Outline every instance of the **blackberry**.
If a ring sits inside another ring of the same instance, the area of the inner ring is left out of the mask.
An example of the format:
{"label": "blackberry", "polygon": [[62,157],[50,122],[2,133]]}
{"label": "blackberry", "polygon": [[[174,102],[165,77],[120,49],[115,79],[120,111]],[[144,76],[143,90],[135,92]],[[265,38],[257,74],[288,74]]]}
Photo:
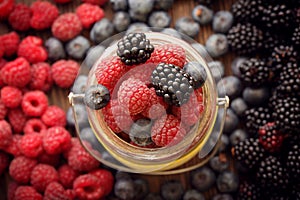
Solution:
{"label": "blackberry", "polygon": [[290,146],[288,151],[286,165],[287,163],[287,169],[288,169],[291,176],[292,177],[298,177],[299,180],[300,174],[300,145],[299,143],[295,143],[291,147]]}
{"label": "blackberry", "polygon": [[262,106],[258,107],[254,107],[246,110],[245,113],[245,125],[247,129],[246,130],[251,134],[256,134],[260,127],[266,124],[267,123],[272,121],[272,116],[271,111],[268,107]]}
{"label": "blackberry", "polygon": [[296,47],[299,49],[300,47],[300,26],[296,27],[294,31],[291,39],[293,43],[295,46]]}
{"label": "blackberry", "polygon": [[273,70],[276,74],[277,73],[281,72],[284,66],[289,62],[296,62],[297,60],[298,53],[295,50],[293,46],[285,45],[281,45],[274,47],[274,48],[271,54],[271,59]]}
{"label": "blackberry", "polygon": [[237,160],[243,165],[248,168],[251,169],[255,168],[259,163],[265,156],[265,151],[263,147],[260,144],[257,138],[254,138],[252,137],[240,142],[233,147],[232,151],[233,157]]}
{"label": "blackberry", "polygon": [[281,99],[277,99],[273,114],[273,117],[275,121],[279,126],[280,128],[285,130],[288,131],[299,131],[300,129],[300,106],[299,99],[298,99],[294,97],[287,96],[287,97]]}
{"label": "blackberry", "polygon": [[227,36],[229,46],[232,50],[233,51],[238,53],[239,54],[251,54],[253,53],[262,47],[263,36],[263,32],[255,26],[248,23],[244,24],[238,23],[230,29],[229,30]]}
{"label": "blackberry", "polygon": [[263,160],[262,160],[258,168],[257,173],[256,175],[258,180],[261,184],[263,187],[270,188],[283,188],[287,187],[288,183],[288,178],[286,170],[279,159],[272,155],[270,155]]}
{"label": "blackberry", "polygon": [[239,67],[241,77],[240,75],[240,77],[245,84],[250,86],[254,86],[256,87],[268,82],[269,79],[271,75],[271,71],[269,67],[266,65],[264,61],[256,58],[250,58],[242,63]]}
{"label": "blackberry", "polygon": [[263,10],[261,1],[259,0],[254,1],[252,0],[239,0],[232,4],[231,8],[231,12],[233,13],[235,20],[239,21],[240,22],[252,22],[256,20],[261,14],[262,10]]}
{"label": "blackberry", "polygon": [[262,195],[261,194],[261,188],[254,183],[255,182],[245,180],[240,184],[238,193],[237,198],[239,200],[257,200],[261,199]]}
{"label": "blackberry", "polygon": [[261,127],[260,128],[258,132],[259,132],[259,140],[260,144],[264,147],[264,149],[270,152],[274,152],[279,150],[282,144],[284,137],[283,139],[283,135],[276,124],[274,122],[270,122],[265,125]]}
{"label": "blackberry", "polygon": [[288,96],[288,95],[291,96],[300,97],[300,69],[297,63],[296,63],[288,62],[280,74],[279,78],[279,82],[280,84],[276,87],[277,91]]}
{"label": "blackberry", "polygon": [[110,98],[110,94],[108,89],[104,86],[100,84],[96,84],[98,85],[93,85],[86,89],[84,99],[85,104],[92,109],[97,110],[98,110],[106,106],[109,102]]}
{"label": "blackberry", "polygon": [[151,54],[154,50],[154,46],[150,44],[150,40],[146,39],[146,35],[143,33],[128,33],[130,34],[124,36],[118,43],[118,47],[117,54],[126,65],[131,65],[143,63],[147,61],[150,58]]}
{"label": "blackberry", "polygon": [[163,98],[168,104],[173,105],[180,106],[188,101],[190,96],[193,91],[193,80],[189,74],[185,73],[182,69],[172,64],[159,63],[153,71],[151,77],[151,81],[155,89],[158,96],[162,96]]}
{"label": "blackberry", "polygon": [[[263,10],[261,19],[263,26],[264,26],[269,30],[276,30],[281,31],[283,27],[284,28],[290,28],[292,25],[295,18],[294,19],[294,14],[292,9],[288,8],[285,4],[280,4],[276,5],[271,5],[265,6]],[[285,29],[285,32],[289,30],[290,29]]]}

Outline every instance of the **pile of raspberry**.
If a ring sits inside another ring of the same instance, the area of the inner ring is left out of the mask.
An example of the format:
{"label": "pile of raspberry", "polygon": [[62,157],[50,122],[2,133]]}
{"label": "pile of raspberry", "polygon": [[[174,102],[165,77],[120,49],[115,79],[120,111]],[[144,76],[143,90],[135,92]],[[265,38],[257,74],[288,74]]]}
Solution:
{"label": "pile of raspberry", "polygon": [[[157,88],[153,83],[153,73],[159,65],[163,69],[171,66],[171,69],[176,69],[182,72],[184,67],[188,62],[186,58],[186,52],[180,45],[174,44],[169,44],[165,45],[160,45],[156,46],[146,61],[134,63],[139,59],[135,56],[129,57],[123,59],[120,44],[118,50],[118,56],[116,55],[102,59],[95,67],[95,75],[98,83],[106,87],[110,94],[110,100],[106,106],[101,109],[106,123],[114,133],[127,142],[133,145],[145,148],[157,148],[175,145],[179,143],[188,134],[191,127],[198,122],[204,109],[203,92],[203,88],[201,87],[194,89],[187,101],[181,105],[175,105],[174,102],[167,102],[164,96],[158,94]],[[130,36],[124,36],[140,38],[139,32]],[[141,53],[142,57],[146,56]],[[174,82],[175,85],[175,80],[169,80]]]}
{"label": "pile of raspberry", "polygon": [[[79,71],[80,62],[70,59],[59,59],[54,61],[49,59],[48,52],[41,37],[27,34],[30,30],[40,31],[52,28],[53,35],[62,41],[70,40],[80,33],[83,27],[88,27],[104,15],[94,18],[84,15],[82,10],[89,9],[93,4],[83,3],[76,13],[60,14],[56,5],[46,1],[37,1],[28,6],[22,3],[14,4],[14,1],[8,0],[0,3],[0,21],[7,22],[13,30],[4,34],[0,35],[0,175],[7,176],[9,180],[7,191],[7,199],[11,200],[42,199],[102,199],[111,192],[114,180],[112,172],[101,167],[101,163],[90,155],[83,147],[78,138],[74,137],[74,132],[67,125],[65,109],[51,103],[47,96],[56,88],[69,89],[73,84]],[[69,2],[58,0],[55,3],[64,3]],[[66,23],[68,20],[75,23]]]}

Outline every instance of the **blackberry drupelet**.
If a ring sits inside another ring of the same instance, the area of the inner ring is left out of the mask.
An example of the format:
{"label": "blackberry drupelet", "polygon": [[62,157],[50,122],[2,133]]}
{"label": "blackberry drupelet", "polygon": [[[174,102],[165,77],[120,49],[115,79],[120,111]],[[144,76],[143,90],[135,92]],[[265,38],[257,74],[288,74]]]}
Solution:
{"label": "blackberry drupelet", "polygon": [[263,187],[270,188],[278,188],[283,189],[287,188],[288,184],[289,181],[287,172],[280,160],[276,157],[272,155],[270,155],[263,160],[262,160],[258,168],[257,173],[256,175],[258,180],[262,185]]}
{"label": "blackberry drupelet", "polygon": [[300,103],[298,98],[288,96],[286,97],[281,99],[277,99],[276,104],[274,108],[273,117],[275,121],[275,123],[279,125],[280,128],[285,130],[286,131],[296,131],[294,132],[300,131]]}
{"label": "blackberry drupelet", "polygon": [[300,46],[300,26],[299,26],[297,27],[296,27],[294,31],[291,39],[295,47],[297,47],[299,50]]}
{"label": "blackberry drupelet", "polygon": [[276,88],[278,92],[283,94],[287,96],[293,96],[299,98],[300,96],[300,69],[297,63],[288,62],[285,66],[284,66],[282,71],[279,76],[279,82],[280,84]]}
{"label": "blackberry drupelet", "polygon": [[291,177],[300,177],[300,145],[299,143],[295,143],[289,148],[287,156],[287,160],[286,165],[287,163],[287,170],[288,168],[290,175],[291,173]]}
{"label": "blackberry drupelet", "polygon": [[246,180],[240,184],[239,189],[237,196],[237,199],[240,200],[260,200],[262,196],[261,193],[261,189],[256,183]]}
{"label": "blackberry drupelet", "polygon": [[234,3],[233,3],[231,7],[231,11],[234,16],[235,20],[239,21],[240,22],[252,22],[259,18],[260,15],[263,10],[262,3],[260,0],[252,1],[254,0],[239,0]]}
{"label": "blackberry drupelet", "polygon": [[245,124],[247,132],[251,134],[256,134],[260,127],[265,125],[267,123],[273,121],[272,118],[271,110],[267,107],[262,107],[254,107],[246,110],[245,113]]}
{"label": "blackberry drupelet", "polygon": [[264,149],[260,144],[257,138],[251,137],[241,142],[240,142],[233,147],[232,150],[233,157],[238,161],[244,166],[250,169],[252,169],[256,167],[259,163],[265,156],[265,152],[266,153]]}
{"label": "blackberry drupelet", "polygon": [[248,23],[244,24],[238,23],[229,30],[227,36],[229,46],[231,50],[239,54],[251,54],[258,50],[262,47],[263,37],[263,32],[255,26]]}
{"label": "blackberry drupelet", "polygon": [[118,43],[118,47],[117,54],[126,65],[131,65],[143,63],[147,61],[150,58],[151,54],[154,50],[154,46],[150,44],[150,40],[146,39],[146,35],[143,33],[128,33],[130,34],[124,36]]}
{"label": "blackberry drupelet", "polygon": [[261,85],[264,83],[268,82],[269,79],[271,75],[271,71],[269,67],[266,65],[264,61],[256,58],[250,58],[242,63],[239,67],[240,72],[241,76],[240,77],[243,82],[247,85],[256,87]]}
{"label": "blackberry drupelet", "polygon": [[265,125],[259,128],[259,132],[258,130],[259,136],[259,141],[266,151],[273,152],[278,151],[282,145],[284,138],[283,134],[282,133],[279,129],[277,125],[273,122],[270,122]]}
{"label": "blackberry drupelet", "polygon": [[160,63],[153,71],[151,77],[151,81],[156,91],[156,94],[163,97],[164,101],[171,105],[180,106],[188,101],[190,96],[193,91],[193,80],[189,74],[185,73],[182,69],[177,66],[171,64]]}

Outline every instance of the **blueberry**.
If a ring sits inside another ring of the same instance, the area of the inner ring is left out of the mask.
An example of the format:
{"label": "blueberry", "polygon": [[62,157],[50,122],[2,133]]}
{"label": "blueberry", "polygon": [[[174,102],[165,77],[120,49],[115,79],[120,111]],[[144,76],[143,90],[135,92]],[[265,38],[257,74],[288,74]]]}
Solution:
{"label": "blueberry", "polygon": [[211,22],[213,18],[213,11],[209,8],[207,6],[201,5],[197,5],[192,11],[192,16],[194,20],[202,25],[203,25],[207,24]]}
{"label": "blueberry", "polygon": [[161,185],[161,195],[164,199],[173,200],[180,200],[182,197],[184,193],[184,190],[182,185],[180,181],[174,180],[169,180],[165,182]]}
{"label": "blueberry", "polygon": [[270,95],[270,91],[268,87],[264,87],[256,88],[246,87],[243,91],[243,95],[242,93],[243,98],[247,104],[254,106],[259,106],[266,102],[269,99]]}
{"label": "blueberry", "polygon": [[165,11],[155,11],[150,14],[148,21],[149,26],[157,28],[165,28],[170,26],[171,20],[171,16]]}
{"label": "blueberry", "polygon": [[233,74],[234,75],[238,77],[240,77],[241,73],[239,68],[242,63],[248,59],[245,57],[236,57],[231,64],[231,70]]}
{"label": "blueberry", "polygon": [[75,94],[81,94],[85,93],[85,90],[88,77],[85,75],[79,75],[74,82],[73,87],[72,85],[71,91]]}
{"label": "blueberry", "polygon": [[90,47],[90,43],[89,40],[82,36],[77,36],[66,44],[66,48],[67,54],[71,57],[75,59],[81,59],[83,58]]}
{"label": "blueberry", "polygon": [[230,109],[227,109],[225,120],[224,127],[224,131],[225,133],[229,133],[236,129],[236,127],[237,127],[239,123],[239,119],[237,115],[232,111],[232,109],[228,108]]}
{"label": "blueberry", "polygon": [[86,141],[90,143],[92,146],[92,148],[96,150],[98,146],[100,146],[101,145],[98,140],[93,131],[92,128],[88,127],[87,127],[80,129],[80,137],[82,141]]}
{"label": "blueberry", "polygon": [[129,136],[131,140],[132,141],[140,146],[144,146],[148,145],[152,143],[151,136],[151,130],[152,124],[151,120],[142,118],[143,119],[138,119],[137,121],[133,123],[130,129]]}
{"label": "blueberry", "polygon": [[102,18],[102,19],[94,24],[90,32],[90,37],[93,42],[98,43],[102,42],[103,41],[112,35],[113,35],[114,31],[114,26],[110,20],[106,18]]}
{"label": "blueberry", "polygon": [[208,55],[204,45],[203,45],[199,43],[195,43],[197,42],[191,44],[191,46],[201,55],[203,55],[203,57],[207,55]]}
{"label": "blueberry", "polygon": [[158,194],[153,193],[149,193],[145,198],[144,200],[163,200],[161,196]]}
{"label": "blueberry", "polygon": [[161,30],[162,33],[173,36],[174,37],[181,39],[181,34],[179,32],[172,28],[163,28],[165,29]]}
{"label": "blueberry", "polygon": [[48,54],[48,56],[49,60],[54,61],[65,58],[66,56],[65,52],[64,47],[61,41],[53,37],[49,37],[45,42],[45,46],[47,50]]}
{"label": "blueberry", "polygon": [[149,192],[149,185],[147,181],[144,179],[138,178],[134,180],[135,195],[134,196],[135,199],[144,199],[147,195]]}
{"label": "blueberry", "polygon": [[[77,123],[80,128],[88,127],[89,125],[88,117],[87,114],[85,106],[82,104],[75,104],[74,107],[76,114],[77,119]],[[67,121],[68,125],[73,126],[75,125],[75,122],[72,107],[69,107],[69,108],[66,115],[67,117]]]}
{"label": "blueberry", "polygon": [[171,8],[173,6],[174,0],[154,0],[154,8],[158,10],[167,10]]}
{"label": "blueberry", "polygon": [[98,110],[104,107],[109,103],[110,97],[110,93],[108,89],[104,86],[100,84],[96,84],[98,85],[93,85],[87,88],[85,92],[84,101],[86,105],[90,108],[94,110]]}
{"label": "blueberry", "polygon": [[188,17],[180,17],[180,18],[176,20],[175,25],[175,29],[178,31],[191,37],[194,37],[199,34],[200,28],[199,24],[195,22],[192,18]]}
{"label": "blueberry", "polygon": [[210,159],[209,164],[212,169],[217,172],[221,172],[227,170],[229,167],[229,160],[226,155],[225,153],[219,153],[221,154],[217,155]]}
{"label": "blueberry", "polygon": [[114,185],[114,195],[123,200],[130,200],[134,198],[135,190],[134,183],[132,179],[117,179]]}
{"label": "blueberry", "polygon": [[229,137],[231,145],[234,146],[240,142],[241,142],[248,138],[248,135],[246,131],[242,129],[237,129],[235,130],[231,133]]}
{"label": "blueberry", "polygon": [[238,97],[238,98],[232,100],[231,104],[231,108],[237,115],[237,116],[241,117],[245,114],[244,113],[248,108],[247,104],[246,103],[243,98]]}
{"label": "blueberry", "polygon": [[234,18],[231,12],[221,10],[223,11],[219,11],[214,15],[212,25],[213,31],[217,33],[227,33],[227,32],[231,27],[233,23]]}
{"label": "blueberry", "polygon": [[211,200],[234,200],[232,196],[229,194],[215,194],[212,198]]}
{"label": "blueberry", "polygon": [[117,165],[121,166],[122,164],[117,160],[109,153],[106,151],[101,151],[101,159],[102,159],[109,162],[114,164]]}
{"label": "blueberry", "polygon": [[226,35],[218,33],[219,34],[212,34],[206,41],[205,45],[206,49],[210,55],[214,58],[221,56],[227,53],[228,51],[228,41]]}
{"label": "blueberry", "polygon": [[213,171],[209,168],[205,166],[196,170],[191,173],[191,182],[192,186],[198,190],[199,192],[205,191],[212,187],[216,180],[216,177]]}
{"label": "blueberry", "polygon": [[141,21],[146,21],[148,14],[152,11],[154,4],[154,0],[128,0],[129,8],[129,12],[131,17],[136,20]]}
{"label": "blueberry", "polygon": [[194,189],[190,189],[188,190],[184,193],[183,200],[205,200],[205,197],[201,193]]}
{"label": "blueberry", "polygon": [[183,70],[190,75],[193,79],[193,86],[194,88],[198,88],[202,86],[204,83],[207,77],[207,75],[204,67],[203,66],[203,65],[198,62],[194,61],[195,62],[188,62],[188,63],[184,65]]}
{"label": "blueberry", "polygon": [[110,0],[110,3],[113,10],[116,11],[122,10],[123,11],[127,10],[128,6],[128,1],[126,0]]}
{"label": "blueberry", "polygon": [[241,80],[234,76],[227,76],[218,81],[217,86],[219,96],[223,97],[226,95],[231,99],[233,99],[239,95],[241,93],[242,89],[242,85]]}
{"label": "blueberry", "polygon": [[225,192],[223,193],[229,192],[233,192],[237,190],[239,186],[239,179],[236,173],[235,173],[231,171],[225,171],[220,174],[219,175],[217,179],[217,187],[220,192]]}
{"label": "blueberry", "polygon": [[222,152],[226,150],[229,144],[229,139],[227,135],[223,134],[221,136],[221,141],[219,142],[221,142],[219,147],[219,151]]}
{"label": "blueberry", "polygon": [[131,20],[129,14],[127,12],[121,11],[117,11],[119,12],[115,12],[113,18],[112,22],[114,26],[116,31],[121,32],[126,30],[130,24]]}
{"label": "blueberry", "polygon": [[148,16],[148,14],[141,13],[133,10],[131,8],[129,11],[129,15],[132,21],[141,22],[147,22]]}
{"label": "blueberry", "polygon": [[88,68],[91,68],[96,62],[98,60],[105,50],[105,47],[101,45],[96,45],[98,46],[94,46],[89,49],[87,53],[86,57],[84,61],[84,64],[86,64]]}
{"label": "blueberry", "polygon": [[136,23],[132,23],[128,28],[126,32],[126,34],[130,33],[139,32],[146,32],[150,31],[150,27],[146,24],[142,22],[134,22]]}
{"label": "blueberry", "polygon": [[216,82],[217,82],[224,76],[225,72],[225,68],[223,63],[219,61],[213,61],[208,63],[208,68],[209,66],[212,75]]}

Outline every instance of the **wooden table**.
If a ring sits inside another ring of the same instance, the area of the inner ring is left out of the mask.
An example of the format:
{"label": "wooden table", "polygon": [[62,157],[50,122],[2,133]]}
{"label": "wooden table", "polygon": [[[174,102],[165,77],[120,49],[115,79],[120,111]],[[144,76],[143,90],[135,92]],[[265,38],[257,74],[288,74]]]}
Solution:
{"label": "wooden table", "polygon": [[[184,188],[187,189],[191,188],[190,181],[190,174],[189,172],[176,175],[166,175],[162,176],[150,175],[134,175],[137,177],[141,177],[147,179],[149,182],[151,192],[159,192],[160,184],[167,180],[180,180],[183,184]],[[172,17],[172,22],[171,27],[173,27],[174,23],[179,17],[186,16],[191,16],[192,9],[197,5],[193,0],[176,0],[172,8],[169,12]],[[69,105],[67,97],[69,91],[55,87],[50,91],[49,96],[50,104],[60,105],[59,106],[66,110],[68,109]],[[212,33],[212,29],[210,24],[205,26],[201,26],[200,34],[194,39],[204,45],[206,40]],[[215,12],[219,10],[229,10],[231,5],[235,0],[215,0],[216,3],[213,4],[212,7]],[[225,66],[225,74],[230,74],[230,66],[233,59],[235,55],[229,53],[217,59],[218,60],[222,61]],[[59,9],[61,13],[65,12],[72,11],[80,4],[80,0],[73,0],[73,3],[65,5],[58,5]],[[1,176],[0,193],[0,200],[5,199],[6,184],[4,180],[5,176]],[[46,38],[50,36],[50,32],[49,31],[35,32],[32,31],[26,34],[31,34]],[[104,8],[107,17],[111,19],[113,14],[113,13],[108,3]],[[4,23],[0,23],[0,33],[5,33],[9,31],[9,27]],[[206,197],[209,198],[217,191],[214,188],[204,193]],[[28,5],[35,0],[15,0],[18,2],[22,2]],[[84,32],[83,34],[88,37],[88,32]],[[25,34],[20,34],[24,36]]]}

